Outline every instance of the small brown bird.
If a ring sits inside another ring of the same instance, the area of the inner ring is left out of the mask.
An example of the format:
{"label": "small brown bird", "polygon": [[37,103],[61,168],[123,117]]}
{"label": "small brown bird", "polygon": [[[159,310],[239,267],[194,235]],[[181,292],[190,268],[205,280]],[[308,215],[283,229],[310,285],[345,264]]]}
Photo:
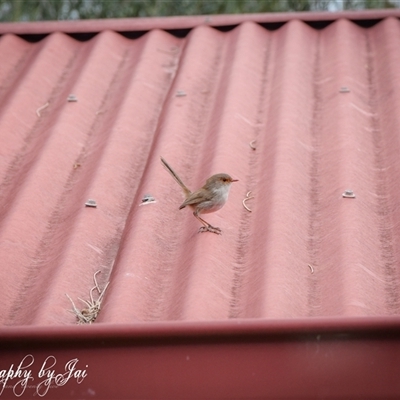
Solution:
{"label": "small brown bird", "polygon": [[232,179],[228,174],[222,173],[217,174],[210,177],[202,188],[194,192],[190,191],[175,172],[161,156],[161,162],[181,187],[185,193],[186,199],[179,208],[180,209],[190,206],[194,210],[193,214],[203,225],[199,230],[199,232],[204,232],[208,231],[217,234],[221,234],[221,229],[217,227],[214,227],[199,216],[202,214],[211,213],[217,211],[223,207],[228,198],[231,183],[239,180],[235,179]]}

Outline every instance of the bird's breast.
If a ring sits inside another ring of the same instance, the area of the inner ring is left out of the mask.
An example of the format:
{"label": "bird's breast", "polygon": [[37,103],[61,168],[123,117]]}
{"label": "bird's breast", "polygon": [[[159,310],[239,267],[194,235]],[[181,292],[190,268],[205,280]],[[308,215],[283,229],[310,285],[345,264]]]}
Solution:
{"label": "bird's breast", "polygon": [[213,190],[213,195],[211,199],[207,201],[202,202],[202,203],[197,205],[197,209],[202,213],[210,213],[215,212],[222,208],[225,204],[228,198],[229,191],[229,187],[224,187],[217,189]]}

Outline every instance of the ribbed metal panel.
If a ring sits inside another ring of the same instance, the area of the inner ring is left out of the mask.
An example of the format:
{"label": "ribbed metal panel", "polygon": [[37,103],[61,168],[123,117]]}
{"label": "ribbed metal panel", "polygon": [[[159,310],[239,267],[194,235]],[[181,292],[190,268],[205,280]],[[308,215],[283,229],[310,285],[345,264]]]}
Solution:
{"label": "ribbed metal panel", "polygon": [[[294,18],[273,32],[249,20],[224,33],[209,26],[196,26],[183,39],[155,28],[134,41],[108,29],[82,43],[58,31],[33,44],[9,33],[0,39],[0,251],[1,264],[0,321],[2,325],[60,325],[76,323],[66,292],[80,309],[86,307],[77,298],[88,300],[96,270],[100,290],[109,281],[97,322],[122,323],[185,320],[225,320],[231,318],[282,318],[328,316],[383,316],[399,314],[400,193],[397,189],[399,178],[400,27],[398,19],[388,17],[367,30],[342,17],[321,31]],[[192,191],[202,186],[210,175],[224,171],[240,181],[232,186],[229,201],[218,213],[207,215],[207,220],[222,229],[222,235],[197,232],[199,224],[188,209],[177,210],[184,197],[179,187],[162,167],[159,156],[164,156]],[[89,199],[95,200],[97,207],[84,206]],[[141,202],[149,194],[156,202]]]}

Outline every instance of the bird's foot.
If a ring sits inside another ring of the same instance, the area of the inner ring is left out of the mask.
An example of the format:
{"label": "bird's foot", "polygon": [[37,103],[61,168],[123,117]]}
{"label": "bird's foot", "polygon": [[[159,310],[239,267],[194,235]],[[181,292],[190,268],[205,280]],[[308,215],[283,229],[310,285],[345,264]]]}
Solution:
{"label": "bird's foot", "polygon": [[211,232],[216,234],[221,235],[222,232],[220,228],[211,226],[212,225],[207,225],[209,226],[202,226],[200,227],[198,232],[200,233],[205,232]]}

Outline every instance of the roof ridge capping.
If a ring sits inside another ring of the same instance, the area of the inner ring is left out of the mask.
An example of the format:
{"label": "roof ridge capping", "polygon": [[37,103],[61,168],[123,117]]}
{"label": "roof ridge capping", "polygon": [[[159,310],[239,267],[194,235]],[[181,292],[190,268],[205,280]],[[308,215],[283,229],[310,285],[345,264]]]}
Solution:
{"label": "roof ridge capping", "polygon": [[268,28],[274,29],[291,20],[296,19],[312,24],[324,22],[323,27],[336,20],[344,18],[370,26],[383,19],[389,17],[400,18],[400,9],[381,9],[375,10],[332,12],[296,12],[274,13],[242,14],[209,15],[133,18],[54,21],[26,22],[14,22],[0,23],[0,34],[12,33],[19,35],[44,35],[56,32],[62,32],[72,34],[87,33],[94,34],[106,30],[111,30],[119,32],[144,32],[154,29],[160,29],[169,31],[188,30],[200,25],[208,25],[214,27],[233,27],[246,21],[251,21],[259,23]]}

